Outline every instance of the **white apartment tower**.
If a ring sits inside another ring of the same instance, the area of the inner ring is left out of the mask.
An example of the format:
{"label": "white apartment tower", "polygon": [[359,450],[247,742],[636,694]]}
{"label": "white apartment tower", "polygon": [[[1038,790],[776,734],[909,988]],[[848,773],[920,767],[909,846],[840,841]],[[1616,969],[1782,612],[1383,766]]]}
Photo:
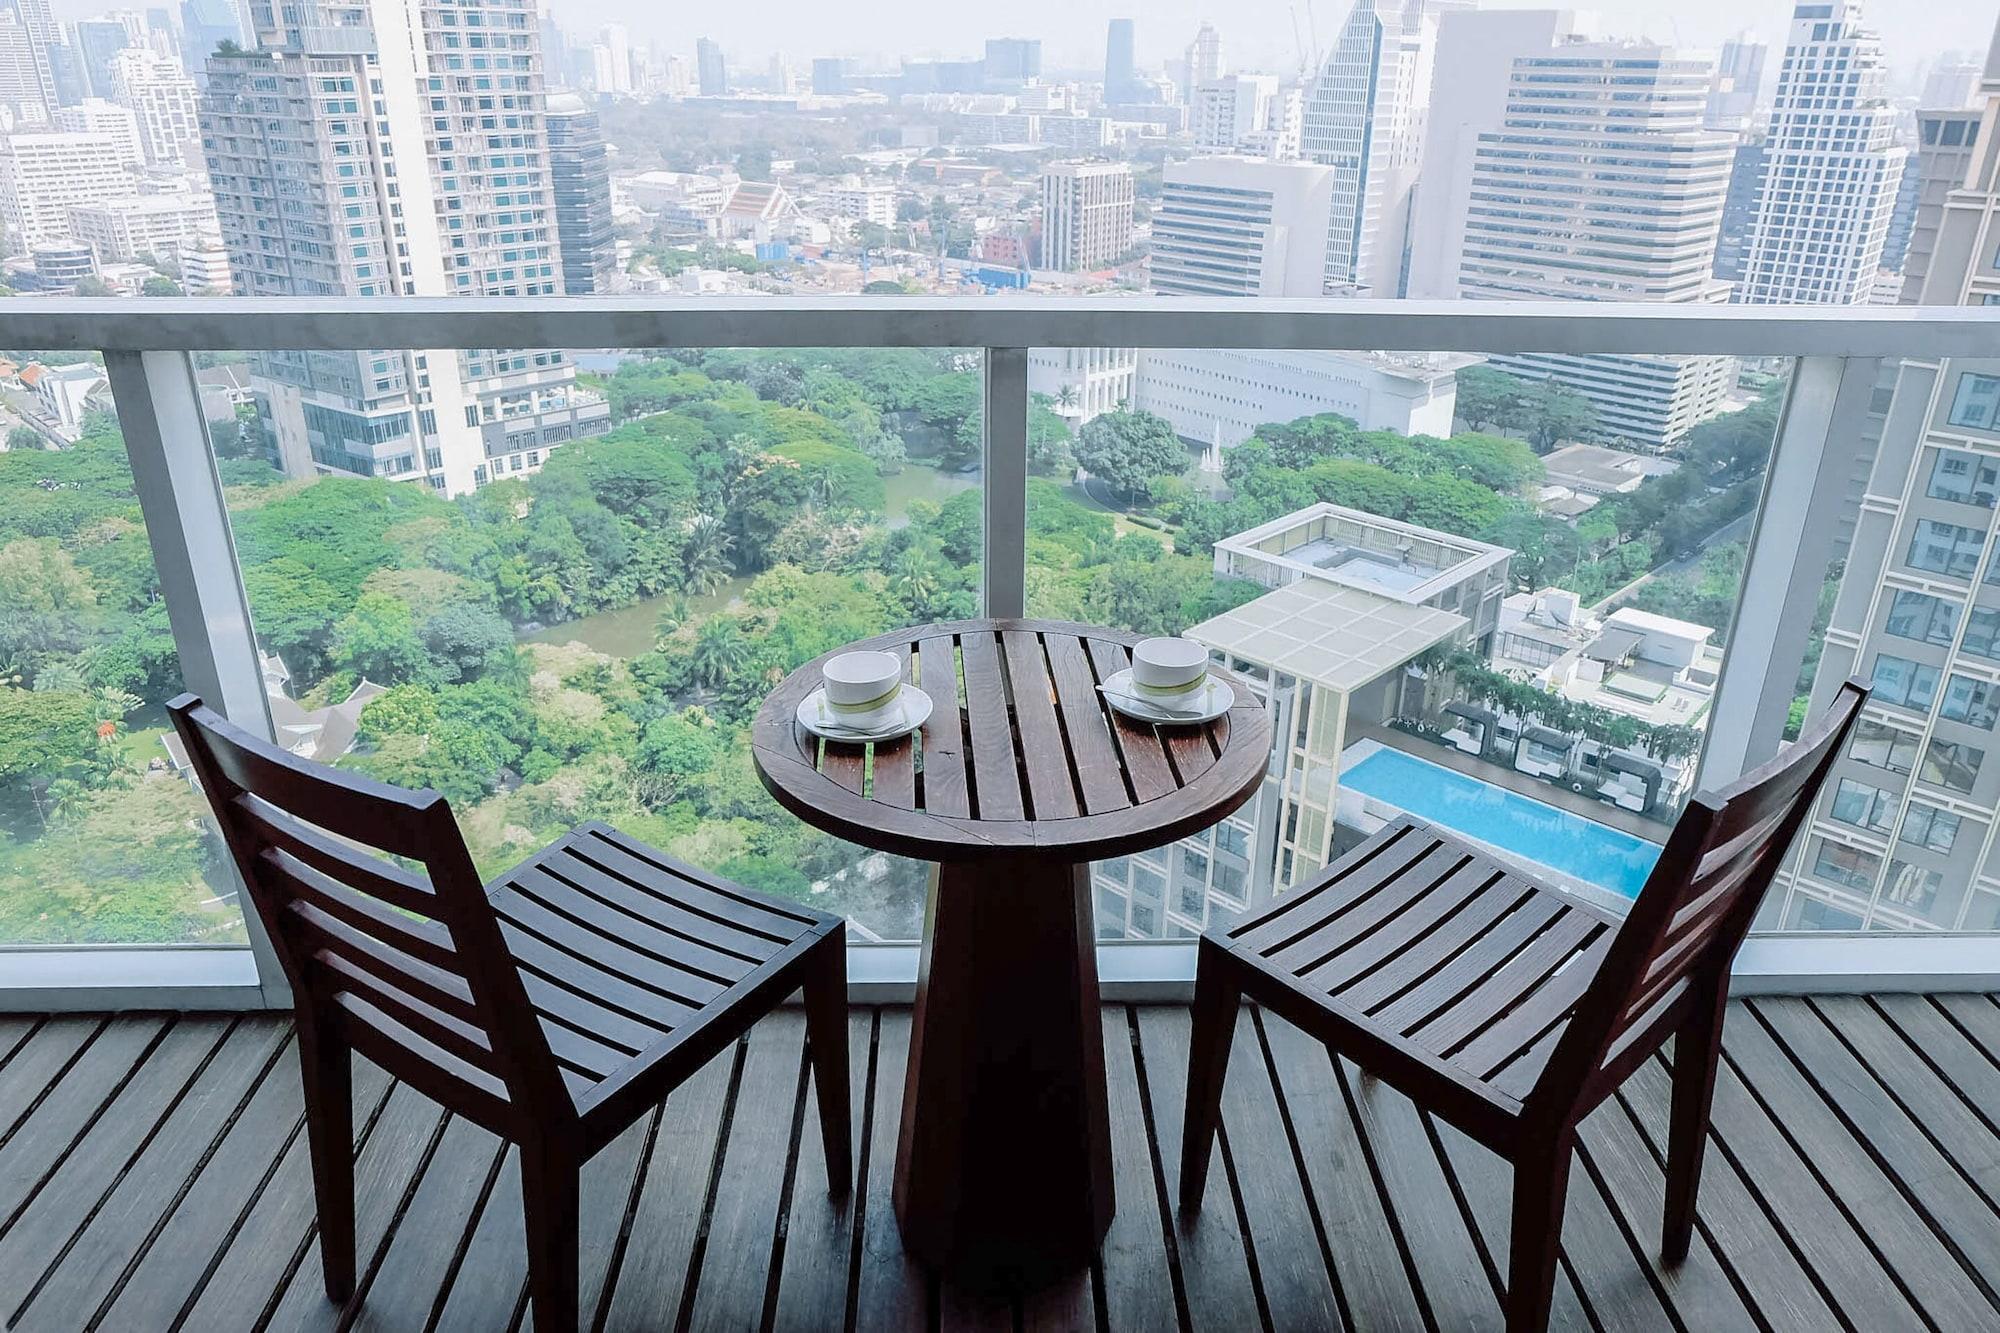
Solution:
{"label": "white apartment tower", "polygon": [[1191,100],[1196,89],[1221,77],[1223,73],[1222,45],[1220,35],[1211,23],[1203,22],[1184,56],[1182,85],[1186,96]]}
{"label": "white apartment tower", "polygon": [[1305,96],[1300,149],[1305,159],[1334,169],[1334,193],[1325,261],[1324,290],[1328,294],[1388,297],[1403,296],[1410,202],[1421,160],[1439,17],[1444,11],[1469,7],[1466,0],[1358,0]]}
{"label": "white apartment tower", "polygon": [[1192,93],[1188,125],[1198,154],[1256,155],[1281,160],[1299,156],[1303,99],[1299,88],[1283,86],[1277,75],[1235,73],[1200,84]]}
{"label": "white apartment tower", "polygon": [[1097,162],[1057,162],[1045,167],[1041,180],[1043,210],[1042,267],[1066,271],[1085,271],[1106,267],[1132,248],[1135,188],[1130,166],[1124,163]]}
{"label": "white apartment tower", "polygon": [[1766,171],[1742,279],[1734,299],[1748,303],[1866,304],[1875,282],[1908,150],[1895,143],[1897,114],[1885,97],[1886,64],[1877,34],[1863,26],[1857,0],[1797,4],[1777,80],[1765,148]]}
{"label": "white apartment tower", "polygon": [[1203,156],[1165,165],[1160,202],[1154,211],[1148,265],[1150,290],[1164,294],[1257,297],[1319,296],[1337,173],[1331,168],[1304,161],[1278,161],[1238,156]]}
{"label": "white apartment tower", "polygon": [[4,228],[9,243],[19,252],[43,243],[72,240],[70,208],[128,194],[132,186],[123,142],[113,136],[84,133],[48,132],[12,135],[0,142],[0,228]]}
{"label": "white apartment tower", "polygon": [[[1515,60],[1502,124],[1478,135],[1474,150],[1459,274],[1460,294],[1477,299],[1721,303],[1728,289],[1712,277],[1718,231],[1733,162],[1733,137],[1701,128],[1713,70],[1711,63],[1647,43],[1572,44]],[[1494,365],[1529,379],[1554,378],[1590,399],[1606,433],[1644,448],[1663,448],[1718,409],[1734,382],[1735,362],[1727,357],[1521,354],[1494,358]]]}
{"label": "white apartment tower", "polygon": [[[201,117],[208,167],[236,291],[246,295],[551,295],[563,290],[543,114],[544,76],[533,0],[354,0],[298,6],[255,0],[249,11],[256,46],[240,55],[211,56]],[[535,470],[554,446],[607,425],[606,404],[579,398],[565,354],[551,350],[267,353],[255,366],[287,470],[413,479],[453,496],[504,475]]]}
{"label": "white apartment tower", "polygon": [[195,83],[183,70],[178,59],[144,48],[133,48],[117,52],[110,60],[113,100],[130,110],[136,120],[141,146],[147,165],[179,167],[199,157],[200,131],[196,108],[199,94]]}
{"label": "white apartment tower", "polygon": [[[1873,680],[1873,694],[1815,806],[1791,874],[1781,879],[1764,908],[1764,923],[1787,929],[1993,931],[2000,928],[2000,577],[1995,518],[2000,497],[2000,353],[1990,358],[1902,362],[1888,380],[1892,386],[1812,692],[1815,713],[1849,674]],[[1975,140],[1968,163],[1957,187],[1919,205],[1919,230],[1933,234],[1918,299],[1927,306],[2000,304],[2000,266],[1994,238],[2000,229],[2000,37],[1982,81],[1984,104]]]}

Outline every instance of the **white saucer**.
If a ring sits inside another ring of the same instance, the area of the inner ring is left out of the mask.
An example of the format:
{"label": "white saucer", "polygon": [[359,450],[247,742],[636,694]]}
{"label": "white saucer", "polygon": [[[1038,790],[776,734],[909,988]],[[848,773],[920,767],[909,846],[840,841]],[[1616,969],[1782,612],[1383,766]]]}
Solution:
{"label": "white saucer", "polygon": [[1191,694],[1186,701],[1164,706],[1133,692],[1130,668],[1115,673],[1099,687],[1109,706],[1123,715],[1153,724],[1188,725],[1207,723],[1226,715],[1235,704],[1233,688],[1212,674],[1207,677],[1202,690]]}
{"label": "white saucer", "polygon": [[933,711],[933,702],[926,693],[914,686],[904,684],[894,705],[899,715],[886,718],[868,728],[853,728],[839,721],[827,706],[824,687],[816,688],[801,701],[796,711],[796,721],[809,732],[826,739],[860,744],[886,741],[906,735],[921,727]]}

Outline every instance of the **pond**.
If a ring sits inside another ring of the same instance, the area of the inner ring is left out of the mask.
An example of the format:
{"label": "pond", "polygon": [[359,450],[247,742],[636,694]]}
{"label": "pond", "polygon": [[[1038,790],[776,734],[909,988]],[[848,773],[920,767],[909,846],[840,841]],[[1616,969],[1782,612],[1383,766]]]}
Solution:
{"label": "pond", "polygon": [[[670,595],[663,595],[519,635],[520,642],[560,644],[578,641],[596,651],[623,658],[633,658],[651,650],[656,642],[658,618],[675,599]],[[907,525],[910,504],[919,499],[941,504],[955,494],[979,486],[979,472],[948,473],[927,465],[912,462],[900,472],[885,478],[887,526],[897,528]],[[741,577],[729,580],[710,596],[688,599],[689,611],[698,618],[724,609],[745,593],[751,580]]]}

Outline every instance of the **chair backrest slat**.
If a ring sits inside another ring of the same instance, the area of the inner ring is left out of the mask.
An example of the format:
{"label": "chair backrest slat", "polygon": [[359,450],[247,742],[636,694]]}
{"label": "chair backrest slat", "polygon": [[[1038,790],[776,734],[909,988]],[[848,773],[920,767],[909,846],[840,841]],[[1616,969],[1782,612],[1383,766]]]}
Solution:
{"label": "chair backrest slat", "polygon": [[1702,987],[1724,987],[1733,957],[1868,695],[1865,683],[1850,679],[1800,740],[1768,762],[1715,793],[1698,793],[1689,803],[1530,1095],[1540,1112],[1555,1117],[1595,1104],[1616,1072],[1665,1040]]}
{"label": "chair backrest slat", "polygon": [[348,1044],[439,1100],[503,1133],[571,1107],[569,1095],[447,804],[434,792],[411,792],[302,760],[231,725],[189,694],[168,706],[254,905],[292,984],[302,1022],[329,1023]]}

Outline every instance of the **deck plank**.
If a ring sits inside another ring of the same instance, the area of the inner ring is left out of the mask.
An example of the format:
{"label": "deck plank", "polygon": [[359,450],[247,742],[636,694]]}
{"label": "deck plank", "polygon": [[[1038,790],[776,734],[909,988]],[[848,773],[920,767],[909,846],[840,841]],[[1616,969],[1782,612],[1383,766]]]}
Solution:
{"label": "deck plank", "polygon": [[[852,1098],[863,1173],[853,1200],[828,1205],[800,1013],[780,1011],[586,1165],[581,1309],[611,1327],[1170,1329],[1324,1327],[1496,1327],[1510,1173],[1499,1160],[1269,1015],[1244,1016],[1225,1089],[1224,1139],[1201,1214],[1174,1217],[1188,1016],[1178,1007],[1103,1010],[1119,1208],[1098,1264],[1030,1293],[986,1295],[932,1282],[903,1253],[890,1198],[910,1013],[857,1008],[851,1017]],[[345,1311],[323,1299],[290,1025],[275,1017],[130,1016],[0,1020],[0,1272],[17,1329],[398,1329],[517,1328],[525,1292],[518,1175],[498,1140],[356,1061],[357,1201],[362,1300]],[[1657,1262],[1669,1065],[1651,1060],[1582,1127],[1554,1329],[2000,1327],[2000,1306],[1983,1286],[2000,1268],[2000,1008],[1983,996],[1757,999],[1731,1012],[1693,1253],[1674,1270]]]}

